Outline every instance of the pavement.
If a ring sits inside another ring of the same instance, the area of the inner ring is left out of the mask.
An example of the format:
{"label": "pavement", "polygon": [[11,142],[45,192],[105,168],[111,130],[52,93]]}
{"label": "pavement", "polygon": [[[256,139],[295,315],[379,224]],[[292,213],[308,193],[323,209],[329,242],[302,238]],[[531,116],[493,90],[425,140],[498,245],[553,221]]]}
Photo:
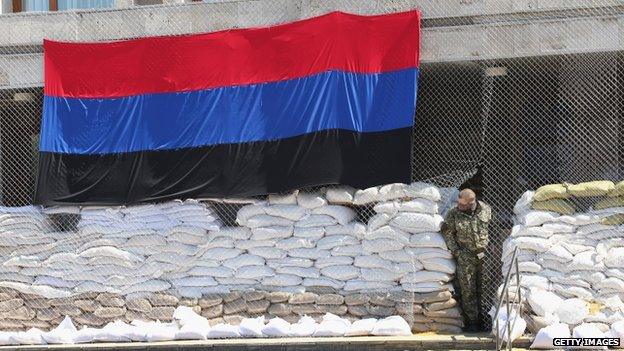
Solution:
{"label": "pavement", "polygon": [[[11,350],[38,350],[70,350],[74,351],[83,350],[117,350],[122,351],[171,350],[198,351],[202,350],[219,351],[263,351],[267,350],[284,351],[324,351],[328,350],[349,351],[372,350],[376,351],[407,350],[495,350],[495,341],[487,334],[456,334],[450,335],[430,333],[422,333],[410,336],[400,337],[343,337],[321,338],[274,338],[252,339],[235,339],[192,341],[178,341],[145,343],[102,343],[71,345],[10,346],[0,347],[0,351]],[[527,349],[531,342],[529,337],[522,337],[514,342],[514,350],[522,350]]]}

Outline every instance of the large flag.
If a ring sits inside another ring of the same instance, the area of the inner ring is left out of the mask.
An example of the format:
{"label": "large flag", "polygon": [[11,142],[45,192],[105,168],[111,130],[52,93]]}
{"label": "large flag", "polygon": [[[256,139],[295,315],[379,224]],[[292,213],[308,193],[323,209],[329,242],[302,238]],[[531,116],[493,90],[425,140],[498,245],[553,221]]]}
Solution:
{"label": "large flag", "polygon": [[272,27],[232,30],[196,35],[145,38],[124,41],[83,43],[44,41],[45,74],[44,103],[36,200],[39,204],[123,204],[164,199],[247,196],[279,192],[307,186],[341,184],[362,188],[385,183],[409,182],[411,174],[412,129],[414,122],[418,75],[419,33],[419,11],[385,15],[361,16],[336,12],[314,18]]}

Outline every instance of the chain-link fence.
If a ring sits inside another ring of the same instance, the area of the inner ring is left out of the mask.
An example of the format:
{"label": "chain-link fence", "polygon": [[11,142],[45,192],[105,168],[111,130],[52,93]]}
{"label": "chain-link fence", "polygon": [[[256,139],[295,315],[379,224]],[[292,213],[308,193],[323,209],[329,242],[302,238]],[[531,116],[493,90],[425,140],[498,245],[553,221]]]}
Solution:
{"label": "chain-link fence", "polygon": [[[30,205],[33,194],[38,156],[38,142],[43,100],[42,39],[93,41],[206,32],[232,28],[273,25],[338,10],[362,14],[384,13],[420,8],[423,14],[422,59],[413,148],[413,180],[430,182],[442,187],[472,186],[493,209],[489,251],[485,264],[487,275],[483,311],[489,310],[501,279],[501,251],[513,224],[513,205],[523,192],[549,183],[624,179],[624,124],[622,116],[622,54],[621,37],[624,9],[613,1],[553,2],[529,1],[469,2],[391,1],[387,2],[336,0],[332,1],[239,1],[139,7],[94,11],[16,14],[0,17],[0,199],[3,205],[12,207]],[[219,200],[209,202],[216,220],[223,225],[233,225],[243,204]],[[99,285],[94,284],[91,293],[87,284],[80,305],[92,320],[104,320],[102,315],[119,313],[113,303],[100,305],[111,309],[95,313],[83,299],[97,297]],[[64,313],[72,316],[71,306],[47,310],[33,309],[44,317],[25,325],[48,327]],[[163,317],[172,303],[153,297],[146,306],[123,307],[127,318],[131,311],[148,306],[154,318]],[[28,256],[28,247],[15,250],[16,242],[2,242],[0,254],[8,258]],[[3,280],[38,285],[44,284],[5,268]],[[58,228],[72,233],[80,226],[79,217],[63,215]],[[84,247],[93,237],[70,237],[57,234],[68,247]],[[221,304],[204,297],[198,305],[210,316],[223,316],[213,307]],[[365,222],[374,215],[373,206],[356,207],[359,221]],[[242,299],[261,313],[266,300],[249,295]],[[224,303],[231,315],[244,314],[230,302],[240,298],[227,297]],[[268,300],[275,312],[287,298],[275,294]],[[23,310],[25,320],[33,311],[32,306],[14,303]],[[408,303],[412,312],[421,307],[413,296]],[[308,313],[320,311],[303,297]],[[10,301],[18,299],[11,289],[5,288]],[[379,301],[373,308],[378,312],[387,306]],[[441,324],[452,323],[448,316],[441,315]],[[424,315],[422,323],[432,323],[433,317]],[[396,298],[393,312],[405,301]],[[38,268],[22,261],[21,265],[34,271]],[[172,273],[170,279],[184,279],[184,275]],[[188,298],[175,302],[192,304]],[[54,252],[62,252],[62,247],[57,245]],[[434,299],[423,303],[434,304]]]}

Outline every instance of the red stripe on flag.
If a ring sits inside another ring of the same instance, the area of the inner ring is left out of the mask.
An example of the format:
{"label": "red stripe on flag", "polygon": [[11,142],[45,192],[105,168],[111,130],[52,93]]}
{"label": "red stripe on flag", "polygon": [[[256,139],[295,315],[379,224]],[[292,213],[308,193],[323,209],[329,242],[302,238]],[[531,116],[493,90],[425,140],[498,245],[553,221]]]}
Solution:
{"label": "red stripe on flag", "polygon": [[120,97],[151,93],[177,92],[278,81],[306,76],[330,70],[337,70],[360,73],[379,73],[418,66],[420,14],[417,10],[386,15],[362,16],[335,12],[322,16],[272,27],[230,30],[204,34],[145,38],[124,41],[93,43],[77,43],[44,41],[45,80],[44,93],[49,96],[95,98]]}

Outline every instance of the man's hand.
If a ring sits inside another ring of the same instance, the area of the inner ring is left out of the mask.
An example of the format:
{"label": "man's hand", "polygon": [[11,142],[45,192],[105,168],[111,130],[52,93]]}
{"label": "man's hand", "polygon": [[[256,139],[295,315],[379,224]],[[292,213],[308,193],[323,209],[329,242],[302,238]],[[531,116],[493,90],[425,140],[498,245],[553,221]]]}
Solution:
{"label": "man's hand", "polygon": [[485,253],[483,252],[479,253],[477,255],[478,260],[479,259],[483,259],[485,255]]}

